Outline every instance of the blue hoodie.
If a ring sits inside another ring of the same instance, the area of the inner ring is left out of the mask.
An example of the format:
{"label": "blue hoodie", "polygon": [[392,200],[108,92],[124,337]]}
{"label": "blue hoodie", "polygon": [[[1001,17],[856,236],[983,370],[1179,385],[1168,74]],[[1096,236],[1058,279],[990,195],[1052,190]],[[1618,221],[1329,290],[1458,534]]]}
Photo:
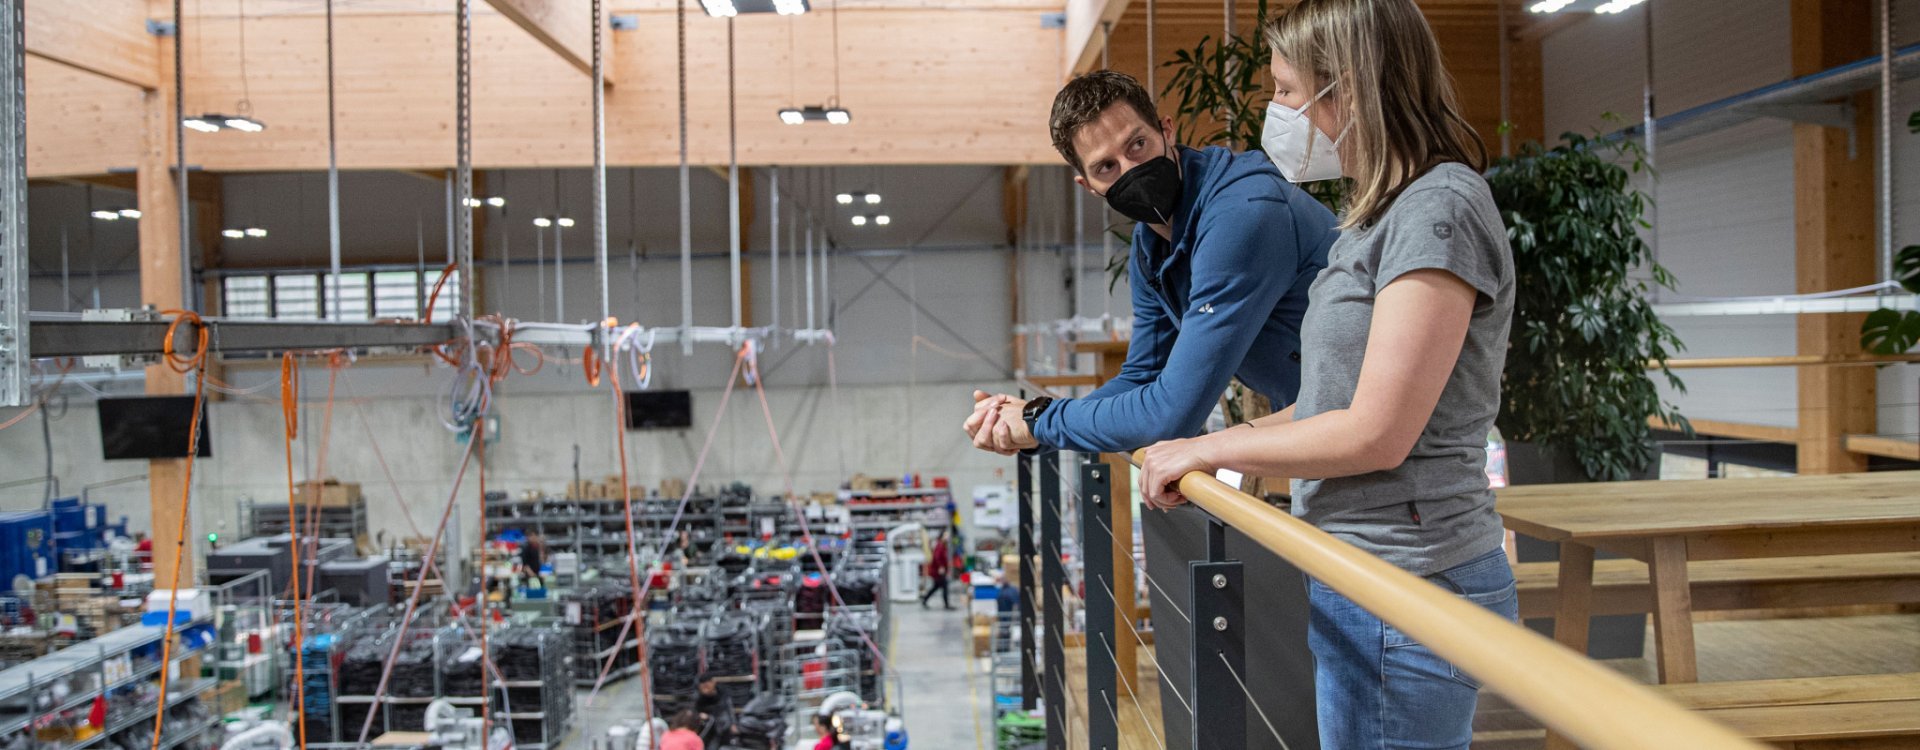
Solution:
{"label": "blue hoodie", "polygon": [[1235,153],[1219,146],[1199,150],[1179,149],[1185,191],[1171,225],[1172,244],[1141,223],[1134,230],[1129,268],[1134,319],[1130,347],[1120,375],[1084,398],[1055,400],[1029,427],[1042,446],[1081,451],[1127,451],[1163,440],[1197,435],[1233,376],[1267,397],[1279,408],[1294,402],[1300,386],[1300,327],[1312,281],[1326,264],[1327,253],[1337,236],[1334,214],[1286,180],[1261,152]]}

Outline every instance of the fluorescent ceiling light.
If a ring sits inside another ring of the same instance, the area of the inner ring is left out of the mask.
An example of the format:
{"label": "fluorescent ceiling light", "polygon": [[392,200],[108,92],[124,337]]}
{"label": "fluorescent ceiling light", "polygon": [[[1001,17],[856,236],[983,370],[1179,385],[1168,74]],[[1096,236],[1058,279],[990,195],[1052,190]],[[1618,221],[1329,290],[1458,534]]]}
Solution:
{"label": "fluorescent ceiling light", "polygon": [[851,223],[855,226],[865,226],[867,223],[867,217],[863,215],[856,215],[851,218]]}
{"label": "fluorescent ceiling light", "polygon": [[1541,0],[1528,8],[1529,12],[1540,14],[1545,14],[1557,12],[1562,9],[1571,4],[1574,0]]}
{"label": "fluorescent ceiling light", "polygon": [[129,209],[121,209],[118,211],[118,215],[123,218],[132,219],[138,219],[142,217],[142,212],[137,209],[127,208]]}
{"label": "fluorescent ceiling light", "polygon": [[223,120],[225,127],[244,132],[255,133],[263,131],[265,127],[263,123],[248,117],[234,117]]}
{"label": "fluorescent ceiling light", "polygon": [[496,196],[492,197],[489,197],[486,201],[489,206],[496,207],[503,207],[506,203],[504,197]]}
{"label": "fluorescent ceiling light", "polygon": [[701,0],[702,6],[709,16],[716,17],[730,18],[738,15],[738,10],[732,0]]}
{"label": "fluorescent ceiling light", "polygon": [[556,223],[561,227],[566,228],[574,227],[575,222],[572,218],[562,217],[557,219]]}
{"label": "fluorescent ceiling light", "polygon": [[1615,14],[1625,10],[1644,1],[1645,0],[1611,0],[1595,8],[1594,12],[1598,14]]}
{"label": "fluorescent ceiling light", "polygon": [[211,133],[221,130],[222,126],[219,121],[205,117],[190,117],[183,119],[182,123],[184,127],[200,132]]}
{"label": "fluorescent ceiling light", "polygon": [[244,238],[245,232],[240,229],[224,229],[221,233],[223,237],[234,239]]}
{"label": "fluorescent ceiling light", "polygon": [[866,203],[870,205],[878,205],[882,200],[880,195],[875,193],[868,193],[864,195]]}
{"label": "fluorescent ceiling light", "polygon": [[881,226],[886,226],[890,224],[890,216],[884,214],[874,217],[874,223]]}
{"label": "fluorescent ceiling light", "polygon": [[478,207],[483,205],[483,201],[476,198],[465,198],[465,204],[469,207]]}
{"label": "fluorescent ceiling light", "polygon": [[853,203],[855,197],[850,193],[839,193],[836,197],[837,202],[842,205],[849,205]]}
{"label": "fluorescent ceiling light", "polygon": [[96,219],[106,221],[114,221],[121,218],[119,213],[115,211],[105,210],[96,210],[91,212],[91,216]]}
{"label": "fluorescent ceiling light", "polygon": [[807,0],[773,0],[773,8],[776,13],[783,16],[791,16],[805,14],[810,9]]}
{"label": "fluorescent ceiling light", "polygon": [[268,231],[263,228],[253,227],[249,227],[244,230],[245,236],[252,238],[258,238],[268,236]]}
{"label": "fluorescent ceiling light", "polygon": [[778,110],[783,123],[796,125],[811,121],[822,121],[832,124],[841,125],[848,124],[851,118],[849,110],[836,106],[831,108],[821,105],[811,105],[803,107],[789,107]]}
{"label": "fluorescent ceiling light", "polygon": [[536,227],[545,228],[552,226],[552,221],[545,217],[538,217],[533,219],[533,223]]}

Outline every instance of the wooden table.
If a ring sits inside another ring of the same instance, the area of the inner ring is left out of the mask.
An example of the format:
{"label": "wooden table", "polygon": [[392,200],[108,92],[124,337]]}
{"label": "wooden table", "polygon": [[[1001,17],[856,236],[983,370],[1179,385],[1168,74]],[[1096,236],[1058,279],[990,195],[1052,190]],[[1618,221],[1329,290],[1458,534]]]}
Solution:
{"label": "wooden table", "polygon": [[1509,529],[1560,544],[1559,583],[1554,639],[1584,655],[1586,651],[1596,549],[1647,562],[1655,600],[1654,623],[1660,683],[1697,682],[1687,562],[1694,561],[1920,550],[1920,471],[1770,478],[1629,482],[1524,486],[1498,490],[1497,507]]}

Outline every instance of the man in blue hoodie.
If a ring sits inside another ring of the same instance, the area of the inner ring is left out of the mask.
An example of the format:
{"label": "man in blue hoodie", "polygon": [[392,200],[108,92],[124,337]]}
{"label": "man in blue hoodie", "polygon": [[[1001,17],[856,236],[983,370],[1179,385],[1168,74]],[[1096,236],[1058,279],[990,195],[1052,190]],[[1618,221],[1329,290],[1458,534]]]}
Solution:
{"label": "man in blue hoodie", "polygon": [[1128,353],[1121,374],[1082,399],[1021,399],[975,391],[976,409],[964,426],[978,447],[1005,454],[1038,447],[1094,452],[1128,451],[1163,440],[1198,435],[1233,375],[1280,407],[1293,403],[1300,387],[1300,327],[1312,281],[1325,266],[1327,252],[1336,237],[1333,213],[1283,178],[1264,154],[1215,147],[1193,150],[1174,143],[1172,119],[1160,117],[1150,94],[1130,75],[1103,69],[1075,78],[1055,97],[1050,126],[1053,144],[1078,174],[1075,181],[1135,222],[1129,267],[1134,321]]}

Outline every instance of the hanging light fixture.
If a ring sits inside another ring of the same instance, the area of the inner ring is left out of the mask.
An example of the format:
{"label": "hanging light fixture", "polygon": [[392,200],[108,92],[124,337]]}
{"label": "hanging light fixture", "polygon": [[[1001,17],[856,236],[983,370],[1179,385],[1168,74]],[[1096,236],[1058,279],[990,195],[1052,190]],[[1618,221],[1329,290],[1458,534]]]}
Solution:
{"label": "hanging light fixture", "polygon": [[541,228],[549,228],[557,225],[562,228],[570,228],[575,226],[575,220],[569,217],[559,216],[543,216],[532,219],[534,226]]}
{"label": "hanging light fixture", "polygon": [[269,235],[266,229],[258,227],[247,227],[245,228],[228,228],[222,230],[221,235],[226,238],[232,239],[255,238],[263,238]]}
{"label": "hanging light fixture", "polygon": [[504,197],[498,196],[490,197],[473,197],[466,199],[466,205],[471,208],[478,208],[484,206],[499,208],[504,206],[506,202]]}
{"label": "hanging light fixture", "polygon": [[239,70],[243,89],[241,98],[236,102],[236,115],[209,113],[184,118],[182,124],[185,128],[205,133],[214,133],[226,129],[249,133],[258,133],[266,129],[265,123],[252,116],[249,79],[247,65],[245,25],[246,19],[244,0],[240,0],[238,7]]}
{"label": "hanging light fixture", "polygon": [[[783,123],[789,125],[801,125],[807,122],[825,122],[832,125],[846,125],[851,123],[851,115],[849,110],[840,105],[840,76],[838,34],[838,1],[833,10],[833,44],[834,94],[824,105],[790,106],[779,110],[778,115]],[[771,0],[781,15],[797,15],[808,11],[807,0]],[[790,72],[790,89],[792,84],[793,71],[798,67],[794,61],[791,23],[789,28],[790,46],[787,66]],[[730,8],[734,2],[744,2],[748,0],[702,0],[703,4],[712,3],[726,3]],[[743,4],[740,12],[749,12]],[[767,0],[753,0],[760,3]],[[714,15],[710,7],[709,15]]]}
{"label": "hanging light fixture", "polygon": [[879,226],[888,226],[891,222],[890,216],[886,214],[857,214],[849,218],[853,226],[860,227],[868,226],[869,224]]}
{"label": "hanging light fixture", "polygon": [[806,0],[701,0],[702,9],[711,17],[730,18],[743,14],[777,14],[783,16],[795,16],[804,14],[810,10],[810,3]]}

